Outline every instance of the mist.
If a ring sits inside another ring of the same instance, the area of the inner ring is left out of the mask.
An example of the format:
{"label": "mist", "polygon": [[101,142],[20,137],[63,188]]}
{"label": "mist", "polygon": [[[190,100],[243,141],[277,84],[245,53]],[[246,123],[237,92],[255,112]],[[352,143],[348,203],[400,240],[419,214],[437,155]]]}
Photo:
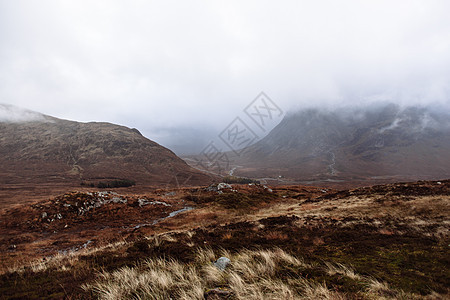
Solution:
{"label": "mist", "polygon": [[263,90],[285,113],[310,107],[333,108],[348,105],[364,106],[380,102],[392,102],[402,106],[417,105],[449,107],[450,79],[450,3],[446,1],[270,1],[192,1],[188,2],[166,1],[20,1],[0,1],[0,102],[15,105],[61,118],[80,121],[106,121],[137,128],[146,136],[180,153],[197,151],[229,125]]}
{"label": "mist", "polygon": [[15,106],[2,104],[0,102],[0,122],[9,123],[37,122],[48,122],[45,116],[37,112],[32,111]]}

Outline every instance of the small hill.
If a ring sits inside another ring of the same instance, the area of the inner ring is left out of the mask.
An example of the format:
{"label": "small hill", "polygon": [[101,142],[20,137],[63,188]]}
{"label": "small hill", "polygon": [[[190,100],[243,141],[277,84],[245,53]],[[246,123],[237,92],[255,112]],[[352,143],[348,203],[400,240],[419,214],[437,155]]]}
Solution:
{"label": "small hill", "polygon": [[190,167],[170,150],[146,138],[137,130],[109,123],[97,122],[82,123],[60,119],[8,105],[1,104],[0,109],[0,184],[27,184],[74,183],[78,185],[82,182],[92,183],[106,180],[123,179],[134,181],[138,184],[155,185],[163,185],[172,183],[187,184],[209,183],[210,178],[202,173]]}

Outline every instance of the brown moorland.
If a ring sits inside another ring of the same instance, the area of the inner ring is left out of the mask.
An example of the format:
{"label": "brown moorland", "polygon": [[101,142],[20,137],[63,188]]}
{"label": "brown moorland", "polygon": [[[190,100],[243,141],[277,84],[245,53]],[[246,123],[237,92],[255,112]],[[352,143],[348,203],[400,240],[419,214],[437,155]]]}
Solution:
{"label": "brown moorland", "polygon": [[[294,186],[269,187],[257,184],[231,185],[169,189],[155,189],[139,194],[95,190],[68,193],[32,204],[6,209],[1,214],[1,296],[6,299],[28,298],[115,299],[119,298],[230,299],[257,299],[261,298],[286,299],[331,299],[418,298],[442,299],[449,296],[450,279],[449,264],[450,180],[398,183],[340,191],[316,187]],[[232,260],[230,267],[220,272],[210,263],[223,254]]]}

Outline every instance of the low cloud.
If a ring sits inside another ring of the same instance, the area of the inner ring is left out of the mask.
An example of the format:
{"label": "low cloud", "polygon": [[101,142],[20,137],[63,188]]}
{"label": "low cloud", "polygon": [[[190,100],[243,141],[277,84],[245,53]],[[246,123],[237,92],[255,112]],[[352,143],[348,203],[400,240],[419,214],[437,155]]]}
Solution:
{"label": "low cloud", "polygon": [[447,13],[450,9],[450,2],[434,0],[374,1],[283,1],[279,2],[257,1],[188,2],[172,1],[35,1],[0,1],[0,102],[17,105],[58,117],[81,121],[107,121],[138,128],[149,138],[161,138],[169,144],[176,144],[180,140],[163,134],[206,127],[216,130],[218,134],[263,90],[285,111],[314,107],[330,108],[345,105],[364,105],[381,101],[407,105],[411,104],[448,106],[450,91],[450,20]]}
{"label": "low cloud", "polygon": [[0,104],[0,122],[9,123],[35,122],[48,122],[47,118],[43,114],[25,109],[20,108],[12,105]]}

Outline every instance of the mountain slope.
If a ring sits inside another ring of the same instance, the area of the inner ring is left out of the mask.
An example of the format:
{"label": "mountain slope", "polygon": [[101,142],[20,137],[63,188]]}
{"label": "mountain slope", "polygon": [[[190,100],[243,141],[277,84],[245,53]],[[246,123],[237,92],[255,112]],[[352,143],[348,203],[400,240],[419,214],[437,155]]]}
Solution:
{"label": "mountain slope", "polygon": [[234,158],[234,164],[242,166],[235,174],[256,177],[268,176],[273,177],[280,175],[301,180],[318,179],[344,179],[349,180],[379,177],[432,178],[450,177],[450,114],[445,112],[423,107],[412,107],[402,108],[396,105],[387,105],[361,109],[340,109],[331,111],[311,109],[289,115],[263,139],[249,148],[242,156]]}
{"label": "mountain slope", "polygon": [[78,184],[82,181],[93,181],[103,179],[126,179],[133,180],[140,184],[164,185],[177,182],[189,184],[205,183],[209,181],[209,177],[191,168],[171,151],[148,139],[141,135],[138,130],[108,123],[99,123],[95,122],[85,123],[63,120],[33,112],[23,110],[7,105],[0,105],[0,126],[0,184],[67,182]]}

